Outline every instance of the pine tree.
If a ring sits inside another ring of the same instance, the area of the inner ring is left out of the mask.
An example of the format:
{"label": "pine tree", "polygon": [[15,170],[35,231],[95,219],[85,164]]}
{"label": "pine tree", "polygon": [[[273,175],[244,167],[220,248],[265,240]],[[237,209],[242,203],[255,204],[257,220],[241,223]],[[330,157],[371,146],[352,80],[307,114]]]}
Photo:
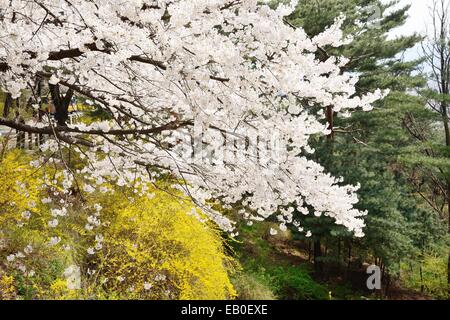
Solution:
{"label": "pine tree", "polygon": [[[435,0],[431,8],[431,15],[433,19],[433,25],[427,42],[422,45],[424,58],[430,71],[429,80],[429,87],[421,93],[426,101],[427,110],[432,114],[426,122],[411,115],[405,125],[417,143],[416,149],[420,152],[420,157],[407,158],[411,175],[416,190],[435,211],[447,227],[448,234],[450,234],[450,132],[449,125],[450,103],[450,32],[449,28],[450,18],[450,2],[446,0]],[[449,252],[447,271],[448,293],[450,299],[450,254]]]}
{"label": "pine tree", "polygon": [[[423,99],[408,93],[423,87],[427,81],[417,73],[423,60],[404,61],[401,56],[406,50],[415,46],[422,38],[415,34],[394,39],[388,37],[391,30],[404,24],[407,18],[408,6],[393,10],[398,1],[393,1],[387,4],[374,0],[303,0],[287,20],[291,25],[304,27],[309,36],[314,36],[327,28],[342,12],[346,17],[343,30],[349,34],[356,34],[352,43],[342,48],[321,48],[318,53],[326,58],[328,54],[340,54],[350,59],[342,71],[355,73],[361,76],[356,88],[361,92],[369,91],[376,87],[390,89],[391,93],[370,112],[357,112],[350,119],[332,111],[328,114],[327,121],[333,123],[333,133],[326,139],[318,137],[315,143],[316,149],[315,156],[330,173],[344,177],[346,183],[361,184],[359,208],[367,210],[365,237],[361,240],[354,239],[343,229],[332,225],[326,217],[312,225],[307,217],[304,222],[313,232],[313,241],[319,248],[313,252],[320,255],[326,250],[328,257],[316,257],[317,261],[335,260],[341,264],[345,261],[349,269],[353,264],[373,257],[375,262],[383,268],[388,281],[390,272],[394,272],[401,260],[416,255],[419,246],[427,245],[418,238],[418,230],[425,232],[435,227],[435,216],[415,197],[407,175],[403,173],[401,157],[416,143],[403,125],[408,114],[427,119],[431,115],[423,110]],[[437,237],[442,233],[431,231]],[[426,241],[435,241],[427,237]]]}

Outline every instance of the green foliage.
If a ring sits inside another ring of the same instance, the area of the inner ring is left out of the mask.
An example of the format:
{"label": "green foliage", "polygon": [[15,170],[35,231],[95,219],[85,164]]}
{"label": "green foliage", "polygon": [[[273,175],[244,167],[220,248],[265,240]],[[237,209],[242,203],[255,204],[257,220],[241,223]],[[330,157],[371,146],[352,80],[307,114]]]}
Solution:
{"label": "green foliage", "polygon": [[4,92],[0,91],[0,115],[4,114],[3,113],[3,110],[4,106],[5,96],[6,96]]}
{"label": "green foliage", "polygon": [[[250,226],[240,226],[241,233],[240,238],[243,242],[234,244],[244,271],[242,281],[248,281],[243,284],[235,284],[239,298],[246,299],[252,296],[266,296],[269,292],[278,299],[306,300],[304,299],[329,299],[329,292],[324,285],[318,283],[311,276],[312,272],[306,263],[298,265],[294,265],[287,259],[283,259],[284,256],[278,252],[274,246],[277,243],[287,243],[292,240],[288,233],[275,236],[269,235],[269,229],[275,225],[270,222],[263,222]],[[248,284],[253,282],[257,283],[253,290],[248,290]],[[270,236],[270,243],[268,240]]]}
{"label": "green foliage", "polygon": [[[114,193],[95,193],[81,198],[73,194],[68,197],[57,188],[44,184],[44,174],[61,180],[60,169],[56,164],[53,171],[34,168],[29,165],[31,157],[24,152],[14,151],[6,153],[0,161],[0,226],[0,261],[5,261],[0,266],[6,272],[0,272],[0,297],[7,299],[19,298],[24,299],[231,299],[235,297],[235,291],[229,278],[237,264],[226,254],[221,233],[213,225],[199,221],[205,218],[189,199],[176,190],[171,190],[169,186],[164,186],[170,193],[165,192],[156,187],[150,187],[146,196],[141,196],[126,188],[116,188]],[[59,204],[62,197],[67,197],[64,207],[67,211],[59,217],[57,225],[52,227],[49,222],[56,218],[52,210],[62,208]],[[96,229],[85,227],[88,219],[100,219]],[[42,202],[42,198],[51,198],[52,202]],[[176,198],[169,194],[177,194]]]}
{"label": "green foliage", "polygon": [[294,266],[285,267],[279,266],[267,271],[270,275],[274,284],[276,294],[283,299],[294,300],[308,300],[312,299],[317,300],[324,300],[329,299],[329,295],[328,291],[324,286],[319,284],[312,279],[308,271],[304,267]]}
{"label": "green foliage", "polygon": [[236,291],[238,295],[238,300],[275,300],[276,297],[272,290],[270,281],[257,273],[245,272],[239,272],[236,276],[232,278],[232,282]]}
{"label": "green foliage", "polygon": [[[314,160],[319,161],[333,176],[342,176],[346,184],[360,185],[358,209],[367,210],[365,234],[364,239],[355,239],[343,228],[334,225],[329,218],[312,219],[308,216],[300,216],[303,228],[313,232],[313,237],[308,241],[302,234],[293,237],[305,241],[319,242],[327,248],[327,255],[316,259],[327,263],[348,264],[358,261],[357,268],[364,261],[373,262],[375,257],[392,274],[399,274],[399,262],[413,260],[423,252],[429,250],[431,244],[442,247],[446,231],[443,221],[416,190],[416,184],[423,184],[434,177],[449,176],[450,161],[448,148],[436,147],[442,144],[442,134],[433,129],[439,119],[429,108],[425,108],[427,97],[440,101],[447,99],[427,90],[424,97],[410,93],[422,91],[426,84],[426,80],[419,70],[423,60],[404,61],[401,57],[406,50],[415,46],[422,39],[417,34],[394,39],[388,38],[389,32],[405,23],[409,6],[399,7],[397,1],[387,2],[376,0],[306,0],[300,2],[295,11],[287,18],[292,25],[303,27],[309,36],[314,36],[324,31],[342,12],[346,17],[343,27],[344,33],[354,35],[354,42],[341,48],[322,48],[331,55],[343,55],[350,60],[343,70],[360,76],[357,86],[358,93],[364,93],[379,88],[390,89],[390,94],[382,101],[377,103],[371,112],[355,112],[350,119],[343,117],[338,113],[334,114],[335,135],[334,140],[316,136],[312,142],[315,149]],[[420,142],[405,128],[410,121],[420,124],[420,129],[427,137]],[[419,169],[427,172],[428,176],[417,179],[413,174]],[[381,8],[382,18],[374,21],[374,8]],[[433,190],[423,188],[424,195],[431,194]],[[433,150],[433,158],[426,155],[428,150]],[[350,250],[352,261],[345,260]],[[273,6],[284,1],[271,1]]]}
{"label": "green foliage", "polygon": [[[310,274],[311,271],[306,264],[297,266],[288,265],[284,262],[275,260],[274,263],[267,263],[267,259],[260,259],[256,258],[248,258],[243,265],[244,269],[248,273],[258,282],[269,288],[278,299],[285,300],[324,300],[329,299],[329,292],[326,287],[313,280]],[[240,294],[238,286],[238,296]]]}
{"label": "green foliage", "polygon": [[[360,250],[382,258],[387,263],[392,263],[412,252],[413,234],[408,231],[410,220],[418,206],[406,182],[395,170],[395,162],[402,153],[401,149],[410,145],[412,140],[404,129],[402,121],[405,112],[423,110],[420,98],[406,95],[405,91],[422,86],[425,82],[423,78],[414,74],[421,61],[403,62],[396,56],[413,46],[421,39],[415,35],[388,41],[387,35],[389,31],[403,24],[406,20],[408,7],[390,10],[394,3],[386,4],[376,0],[347,0],[317,1],[307,0],[301,2],[289,19],[292,24],[302,26],[311,37],[325,30],[342,13],[347,17],[343,27],[346,34],[356,34],[353,43],[342,48],[324,48],[331,53],[343,55],[351,60],[344,70],[359,73],[360,79],[357,86],[360,92],[365,92],[379,88],[390,88],[391,94],[370,113],[356,112],[350,119],[335,115],[336,139],[326,142],[320,137],[313,141],[316,151],[314,157],[333,175],[344,177],[346,183],[361,185],[358,208],[367,210],[369,214],[366,219],[366,239],[362,240]],[[323,218],[317,223],[305,216],[303,222],[306,228],[312,231],[315,240],[330,236],[345,239],[351,237],[346,231],[333,225],[331,219]],[[383,16],[374,26],[371,21],[374,8],[380,8]],[[340,258],[336,246],[332,246],[330,254]]]}
{"label": "green foliage", "polygon": [[15,288],[14,279],[12,276],[9,276],[5,274],[0,269],[0,300],[12,300],[16,299],[16,295],[17,289]]}
{"label": "green foliage", "polygon": [[[435,179],[448,181],[450,174],[450,149],[442,144],[443,136],[436,126],[440,120],[438,114],[424,107],[428,100],[449,103],[449,97],[424,88],[426,81],[419,71],[422,60],[406,61],[399,58],[406,50],[415,46],[421,39],[417,34],[390,40],[387,33],[405,23],[409,6],[394,7],[398,1],[362,0],[303,0],[287,19],[293,26],[302,26],[310,37],[322,33],[341,13],[345,13],[344,33],[355,35],[353,43],[341,48],[322,48],[327,54],[346,56],[350,60],[343,70],[361,76],[357,85],[358,94],[379,88],[390,89],[391,93],[370,112],[355,112],[350,119],[335,112],[335,138],[314,137],[312,143],[316,151],[313,156],[334,176],[342,176],[346,184],[360,185],[358,209],[367,211],[365,237],[357,240],[345,229],[334,224],[331,218],[303,216],[297,212],[303,227],[313,233],[312,239],[292,229],[269,238],[269,229],[276,224],[269,222],[240,226],[241,239],[231,243],[244,269],[234,274],[235,264],[226,251],[221,233],[210,225],[201,223],[193,215],[187,215],[194,207],[188,198],[178,202],[156,188],[149,189],[154,198],[137,196],[130,190],[116,188],[116,194],[96,194],[82,199],[73,194],[72,205],[56,230],[48,226],[54,204],[42,204],[40,198],[51,196],[55,203],[62,199],[62,190],[42,186],[44,173],[27,165],[32,158],[28,154],[18,151],[0,154],[0,259],[5,262],[11,254],[22,252],[31,243],[34,251],[0,269],[0,299],[87,299],[230,299],[236,296],[240,299],[358,299],[362,297],[350,284],[318,283],[308,261],[293,262],[277,250],[276,245],[296,240],[305,243],[319,242],[328,252],[317,260],[332,265],[361,268],[362,262],[378,261],[389,274],[398,276],[407,288],[423,291],[437,298],[448,298],[447,275],[448,236],[443,215],[435,214],[445,203],[445,199],[437,201],[433,209],[425,199],[427,195],[434,194]],[[96,234],[85,229],[85,222],[94,204],[102,204],[105,222],[100,229],[104,241],[94,256],[86,253],[93,246]],[[73,290],[64,274],[69,266],[81,266],[81,287]],[[93,106],[84,107],[83,122],[109,119],[110,115]],[[384,16],[375,25],[372,20],[375,6],[380,8]],[[59,237],[62,243],[54,247],[47,245],[50,237]],[[407,129],[411,121],[419,125],[417,133]],[[56,166],[54,171],[45,173],[61,180]],[[0,114],[3,108],[4,95],[0,91]],[[21,214],[29,210],[33,218],[25,219]],[[81,159],[73,159],[72,167],[76,169]],[[420,92],[422,96],[409,94],[412,90]],[[273,5],[288,0],[272,1]],[[62,244],[72,249],[64,250]]]}
{"label": "green foliage", "polygon": [[402,281],[406,287],[419,291],[423,290],[426,293],[438,299],[448,299],[447,276],[447,263],[446,252],[442,252],[438,254],[428,254],[421,258],[415,261],[411,261],[408,263],[402,263],[401,267],[402,269]]}

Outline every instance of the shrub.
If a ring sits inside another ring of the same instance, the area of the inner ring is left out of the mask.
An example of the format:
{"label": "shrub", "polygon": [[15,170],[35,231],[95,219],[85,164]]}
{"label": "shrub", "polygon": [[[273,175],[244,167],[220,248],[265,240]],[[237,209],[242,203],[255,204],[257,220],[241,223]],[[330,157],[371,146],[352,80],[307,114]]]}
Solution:
{"label": "shrub", "polygon": [[16,298],[16,289],[14,286],[14,278],[5,274],[0,270],[0,300],[11,300]]}
{"label": "shrub", "polygon": [[[438,299],[448,299],[447,269],[447,259],[444,254],[426,254],[422,260],[413,262],[409,264],[402,264],[402,274],[401,279],[403,284],[407,287],[415,290],[420,291],[423,284],[424,292],[429,294]],[[421,279],[420,272],[420,266],[422,266],[422,274],[423,280]]]}
{"label": "shrub", "polygon": [[238,300],[275,300],[276,298],[270,287],[270,283],[260,278],[256,275],[251,273],[243,273],[239,273],[239,274],[232,279],[233,284],[238,295]]}
{"label": "shrub", "polygon": [[320,300],[325,300],[329,299],[328,291],[325,287],[314,281],[306,270],[298,266],[290,266],[288,267],[281,266],[268,270],[274,283],[275,292],[281,299],[294,300],[309,300],[313,299]]}
{"label": "shrub", "polygon": [[[170,299],[227,299],[235,297],[235,292],[226,272],[232,267],[232,260],[225,255],[220,233],[210,225],[200,222],[201,215],[188,200],[174,201],[174,197],[163,191],[152,189],[150,197],[140,197],[131,201],[123,201],[120,206],[101,203],[108,215],[112,217],[110,226],[105,230],[102,249],[95,263],[99,266],[99,281],[103,282],[106,296],[111,292],[121,298]],[[171,193],[177,193],[173,189]]]}
{"label": "shrub", "polygon": [[[4,274],[0,274],[0,286],[1,298],[12,299],[18,296],[25,299],[224,299],[236,297],[228,273],[233,271],[234,261],[225,254],[223,241],[220,232],[213,226],[203,220],[203,216],[190,200],[176,190],[160,191],[157,186],[151,187],[144,193],[116,187],[116,192],[94,193],[82,196],[72,187],[71,193],[54,187],[49,181],[64,179],[63,169],[55,164],[54,170],[43,171],[29,165],[31,159],[25,152],[13,151],[6,154],[0,161],[0,214],[0,266],[5,265]],[[55,219],[59,220],[55,226],[49,223]]]}

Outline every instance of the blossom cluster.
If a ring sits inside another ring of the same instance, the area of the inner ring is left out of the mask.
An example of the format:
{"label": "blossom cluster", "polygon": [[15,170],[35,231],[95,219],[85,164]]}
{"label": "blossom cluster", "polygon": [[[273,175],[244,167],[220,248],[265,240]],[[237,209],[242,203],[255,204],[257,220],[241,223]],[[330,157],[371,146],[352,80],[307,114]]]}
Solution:
{"label": "blossom cluster", "polygon": [[[90,193],[103,187],[103,181],[111,181],[119,185],[135,186],[136,181],[141,181],[143,186],[158,179],[158,175],[170,173],[180,181],[180,189],[193,198],[208,216],[226,230],[233,230],[233,223],[209,205],[211,199],[219,199],[225,208],[238,203],[244,206],[243,217],[249,220],[261,220],[273,215],[279,220],[281,229],[290,224],[302,229],[294,213],[330,216],[358,236],[362,235],[364,213],[354,208],[357,201],[356,186],[342,185],[342,181],[325,172],[321,165],[308,159],[307,154],[313,152],[308,143],[311,135],[328,133],[323,115],[310,112],[313,106],[325,107],[332,106],[334,111],[347,113],[357,109],[370,110],[372,103],[384,96],[381,90],[357,97],[355,87],[357,76],[340,71],[347,60],[341,57],[318,58],[318,50],[328,47],[337,47],[352,41],[340,32],[343,17],[323,33],[311,39],[303,30],[286,24],[283,19],[294,9],[297,1],[274,10],[256,0],[138,0],[128,1],[106,0],[42,0],[36,1],[14,0],[0,0],[0,87],[17,97],[25,90],[32,90],[37,78],[74,91],[108,114],[110,120],[69,126],[63,141],[48,140],[45,150],[54,150],[68,144],[75,144],[79,154],[88,164],[78,172],[92,183],[85,185],[82,192]],[[274,157],[263,144],[275,135],[281,155]],[[98,220],[94,215],[85,227],[94,228]],[[192,149],[185,148],[186,136],[190,139]],[[33,123],[38,128],[47,127],[47,123]],[[51,228],[58,224],[56,218],[48,223]],[[220,161],[210,154],[221,154]],[[74,183],[66,177],[67,187]],[[289,207],[295,208],[295,212],[285,209]]]}

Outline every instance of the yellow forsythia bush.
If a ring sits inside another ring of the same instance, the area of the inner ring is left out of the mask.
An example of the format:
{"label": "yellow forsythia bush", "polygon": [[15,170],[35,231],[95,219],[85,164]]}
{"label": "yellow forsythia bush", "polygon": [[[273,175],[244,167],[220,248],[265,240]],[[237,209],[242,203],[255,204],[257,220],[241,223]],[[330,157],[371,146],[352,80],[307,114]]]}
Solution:
{"label": "yellow forsythia bush", "polygon": [[54,235],[55,231],[50,229],[47,224],[50,214],[48,207],[40,201],[46,192],[42,187],[41,173],[29,165],[31,158],[24,152],[16,150],[6,153],[0,160],[0,271],[3,273],[1,283],[3,293],[1,299],[16,297],[27,299],[43,297],[39,294],[51,284],[53,280],[61,274],[65,265],[71,261],[72,257],[60,247],[48,245],[49,241]]}
{"label": "yellow forsythia bush", "polygon": [[[6,154],[0,161],[0,299],[232,299],[236,295],[228,275],[234,269],[234,261],[225,253],[223,240],[219,230],[205,221],[199,221],[204,217],[191,201],[179,192],[164,185],[167,192],[153,186],[143,194],[129,189],[116,187],[114,193],[93,193],[81,198],[76,192],[67,195],[43,182],[51,176],[58,180],[59,168],[55,165],[52,172],[30,166],[31,158],[23,152],[13,151]],[[97,209],[99,223],[94,230],[85,227]],[[55,212],[61,213],[62,205],[65,211],[57,217],[59,222],[56,226],[51,223],[55,218]]]}
{"label": "yellow forsythia bush", "polygon": [[232,266],[232,261],[224,252],[222,240],[217,230],[207,224],[200,222],[196,216],[200,215],[188,199],[174,201],[174,197],[163,191],[151,189],[149,195],[126,201],[122,200],[118,207],[116,203],[102,203],[104,215],[115,216],[109,227],[105,230],[101,253],[99,255],[97,264],[101,267],[96,271],[100,274],[99,280],[105,289],[118,297],[154,299],[226,299],[233,298],[235,294],[227,272]]}
{"label": "yellow forsythia bush", "polygon": [[16,290],[14,286],[14,279],[12,276],[8,276],[4,274],[0,270],[0,300],[11,300],[16,298]]}

